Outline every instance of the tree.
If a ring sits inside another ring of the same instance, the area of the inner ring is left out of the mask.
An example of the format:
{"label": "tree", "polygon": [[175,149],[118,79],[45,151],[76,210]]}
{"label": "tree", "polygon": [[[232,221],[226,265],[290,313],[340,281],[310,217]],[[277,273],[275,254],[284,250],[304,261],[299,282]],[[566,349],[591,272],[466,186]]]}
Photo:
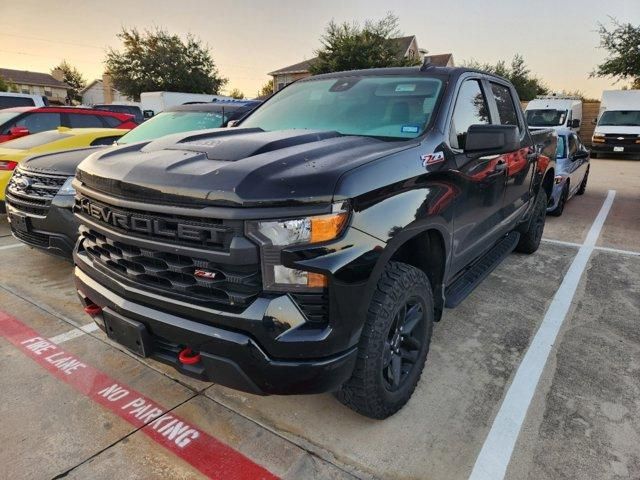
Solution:
{"label": "tree", "polygon": [[608,52],[608,56],[604,62],[597,66],[595,70],[591,73],[590,77],[609,77],[614,78],[616,82],[621,81],[630,81],[633,88],[640,88],[640,26],[634,26],[630,23],[623,24],[619,22],[614,18],[610,17],[613,26],[609,29],[601,23],[598,24],[598,32],[600,36],[600,47]]}
{"label": "tree", "polygon": [[76,68],[69,64],[66,60],[62,60],[62,62],[51,70],[52,74],[56,70],[60,70],[63,75],[62,81],[70,87],[67,91],[68,98],[72,101],[82,101],[82,97],[80,91],[86,87],[86,81],[81,73]]}
{"label": "tree", "polygon": [[234,88],[228,95],[235,99],[243,99],[245,98],[244,93],[237,88]]}
{"label": "tree", "polygon": [[2,76],[0,76],[0,92],[5,92],[9,91],[10,88],[9,83],[4,80]]}
{"label": "tree", "polygon": [[124,48],[122,52],[110,48],[107,52],[105,62],[106,69],[111,74],[115,88],[129,97],[138,100],[143,91],[170,91],[218,94],[222,87],[227,83],[227,79],[220,76],[207,46],[202,45],[201,41],[189,34],[184,42],[178,35],[170,34],[162,29],[140,32],[135,28],[128,30],[124,29],[117,36],[123,43]]}
{"label": "tree", "polygon": [[264,97],[269,96],[273,93],[274,89],[274,81],[272,77],[271,79],[262,86],[258,92],[257,97]]}
{"label": "tree", "polygon": [[480,63],[475,60],[464,62],[464,66],[501,76],[511,82],[518,93],[520,100],[527,101],[534,99],[538,95],[544,95],[549,93],[548,87],[537,77],[532,75],[525,63],[524,58],[517,53],[513,58],[509,66],[503,59],[494,65],[487,63]]}
{"label": "tree", "polygon": [[389,12],[384,18],[378,21],[367,20],[362,28],[357,22],[351,23],[346,22],[339,24],[332,20],[328,25],[324,34],[321,38],[322,47],[315,52],[317,56],[310,68],[311,73],[315,74],[358,69],[417,65],[420,61],[418,57],[404,57],[401,46],[393,39],[401,35],[398,28],[398,18]]}

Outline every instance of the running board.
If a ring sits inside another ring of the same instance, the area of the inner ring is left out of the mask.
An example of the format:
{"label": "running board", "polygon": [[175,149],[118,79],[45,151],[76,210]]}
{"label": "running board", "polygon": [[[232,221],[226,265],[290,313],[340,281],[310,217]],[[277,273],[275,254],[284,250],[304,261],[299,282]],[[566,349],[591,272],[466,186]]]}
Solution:
{"label": "running board", "polygon": [[466,272],[445,290],[445,308],[453,308],[457,306],[499,265],[515,248],[521,235],[517,232],[513,231],[507,235],[501,240],[489,251],[469,268]]}

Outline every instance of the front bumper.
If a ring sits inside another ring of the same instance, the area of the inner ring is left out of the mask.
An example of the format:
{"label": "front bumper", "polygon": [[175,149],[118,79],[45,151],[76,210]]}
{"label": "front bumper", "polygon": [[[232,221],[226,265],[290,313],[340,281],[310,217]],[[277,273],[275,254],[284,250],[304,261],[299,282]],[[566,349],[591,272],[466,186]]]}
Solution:
{"label": "front bumper", "polygon": [[[601,153],[609,153],[617,155],[634,154],[640,154],[640,144],[631,143],[617,144],[611,143],[592,143],[590,148],[592,152]],[[622,147],[624,150],[621,152],[615,150],[616,147]]]}
{"label": "front bumper", "polygon": [[[75,282],[78,293],[84,305],[96,304],[102,307],[103,314],[141,323],[149,337],[150,350],[148,354],[151,358],[173,366],[183,374],[254,394],[304,394],[319,393],[337,390],[351,375],[355,364],[357,352],[356,348],[329,357],[312,359],[290,358],[286,359],[270,357],[250,335],[212,325],[194,321],[186,316],[178,316],[131,300],[131,292],[125,297],[106,288],[88,275],[81,268],[75,267]],[[185,346],[200,354],[200,361],[194,365],[184,365],[178,358],[178,354]],[[266,316],[260,321],[267,324],[275,320]],[[97,317],[97,323],[104,331],[103,319]],[[76,263],[82,262],[75,253]],[[217,312],[222,317],[224,312]]]}
{"label": "front bumper", "polygon": [[78,223],[72,212],[73,196],[55,196],[45,216],[30,214],[15,208],[7,202],[6,209],[8,214],[19,213],[27,218],[28,226],[26,230],[11,226],[13,236],[22,242],[51,254],[70,260],[78,234]]}

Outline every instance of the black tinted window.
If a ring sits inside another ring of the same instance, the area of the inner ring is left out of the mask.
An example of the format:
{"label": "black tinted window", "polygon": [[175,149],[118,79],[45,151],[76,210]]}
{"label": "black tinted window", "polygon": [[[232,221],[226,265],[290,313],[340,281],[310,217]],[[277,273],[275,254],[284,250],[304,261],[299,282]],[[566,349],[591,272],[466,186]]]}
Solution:
{"label": "black tinted window", "polygon": [[121,121],[115,117],[105,116],[100,118],[108,125],[108,127],[114,128],[118,127],[121,123]]}
{"label": "black tinted window", "polygon": [[27,128],[30,133],[37,133],[49,130],[57,129],[61,124],[60,114],[56,113],[32,113],[34,114],[29,114],[19,120],[14,124],[9,127],[18,126],[23,126]]}
{"label": "black tinted window", "polygon": [[500,124],[505,125],[513,125],[518,126],[518,118],[510,89],[505,86],[494,83],[491,83],[492,90],[496,103],[498,111]]}
{"label": "black tinted window", "polygon": [[28,97],[22,97],[4,96],[0,95],[0,109],[6,108],[26,106],[34,106],[35,104],[33,99]]}
{"label": "black tinted window", "polygon": [[75,128],[103,128],[104,125],[98,116],[90,114],[80,114],[70,113],[69,116],[70,127]]}
{"label": "black tinted window", "polygon": [[578,148],[578,146],[575,135],[570,135],[569,138],[569,155],[571,155],[575,154]]}
{"label": "black tinted window", "polygon": [[121,137],[117,136],[109,136],[111,137],[106,137],[98,138],[92,141],[90,145],[92,146],[111,145]]}
{"label": "black tinted window", "polygon": [[467,132],[470,126],[476,124],[486,124],[490,123],[490,118],[486,100],[482,92],[479,81],[475,80],[466,80],[461,87],[455,105],[451,127],[450,138],[451,147],[463,150]]}

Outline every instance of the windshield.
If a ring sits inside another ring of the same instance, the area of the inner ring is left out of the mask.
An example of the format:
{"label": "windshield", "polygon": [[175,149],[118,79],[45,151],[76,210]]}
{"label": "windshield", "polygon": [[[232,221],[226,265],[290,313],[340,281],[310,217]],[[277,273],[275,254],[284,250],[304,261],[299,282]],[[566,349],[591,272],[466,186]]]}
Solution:
{"label": "windshield", "polygon": [[564,125],[567,114],[567,110],[545,109],[526,110],[526,120],[528,125],[534,127],[551,127]]}
{"label": "windshield", "polygon": [[50,130],[25,136],[11,141],[3,142],[0,146],[2,148],[6,148],[20,150],[24,150],[33,148],[69,137],[70,135],[62,133],[56,130]]}
{"label": "windshield", "polygon": [[557,143],[556,158],[565,158],[566,156],[565,152],[566,148],[566,136],[560,135],[559,135],[557,139]]}
{"label": "windshield", "polygon": [[9,121],[24,112],[4,112],[0,111],[0,125],[4,124],[4,123]]}
{"label": "windshield", "polygon": [[598,123],[599,126],[640,126],[640,111],[605,111],[602,115]]}
{"label": "windshield", "polygon": [[182,111],[178,112],[163,112],[157,115],[138,126],[123,136],[117,141],[118,145],[127,144],[136,142],[153,140],[165,135],[187,131],[208,129],[221,127],[225,122],[225,118],[221,112],[211,112]]}
{"label": "windshield", "polygon": [[267,131],[290,129],[306,129],[338,132],[342,134],[397,138],[415,138],[421,134],[429,122],[441,89],[442,81],[434,77],[416,76],[405,77],[388,75],[378,76],[347,77],[305,81],[295,83],[273,97],[241,123],[242,127],[257,127]]}

